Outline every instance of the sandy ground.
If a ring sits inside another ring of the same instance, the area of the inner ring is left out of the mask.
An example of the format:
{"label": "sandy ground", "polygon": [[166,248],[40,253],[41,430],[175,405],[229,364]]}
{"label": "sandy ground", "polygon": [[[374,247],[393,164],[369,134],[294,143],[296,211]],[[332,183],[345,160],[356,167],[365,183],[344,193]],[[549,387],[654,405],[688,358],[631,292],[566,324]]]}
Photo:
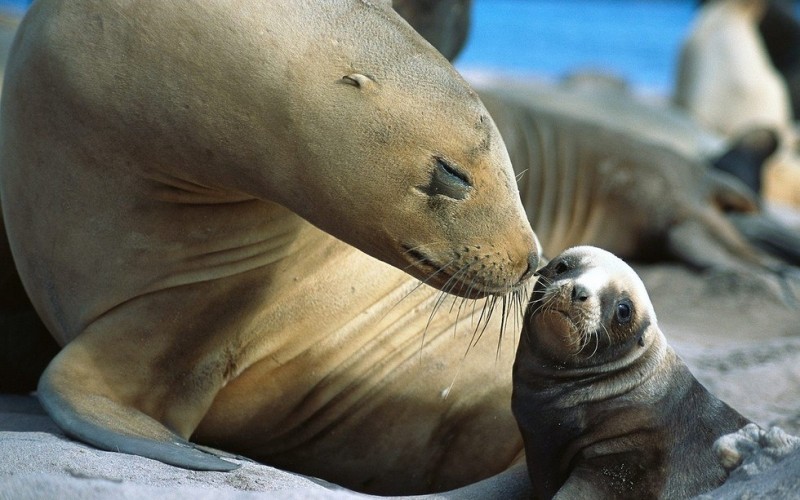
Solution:
{"label": "sandy ground", "polygon": [[[53,499],[123,499],[240,500],[261,499],[300,500],[311,499],[330,500],[380,498],[356,493],[320,480],[286,472],[246,460],[227,459],[242,465],[239,469],[228,473],[189,471],[141,457],[99,450],[66,437],[46,414],[33,396],[0,395],[0,500]],[[483,500],[489,498],[514,498],[510,492],[495,484],[478,483],[467,493],[460,491],[424,497],[428,499],[456,500]],[[509,485],[517,484],[516,479],[527,475],[522,467],[510,479]],[[403,497],[412,500],[421,497]]]}

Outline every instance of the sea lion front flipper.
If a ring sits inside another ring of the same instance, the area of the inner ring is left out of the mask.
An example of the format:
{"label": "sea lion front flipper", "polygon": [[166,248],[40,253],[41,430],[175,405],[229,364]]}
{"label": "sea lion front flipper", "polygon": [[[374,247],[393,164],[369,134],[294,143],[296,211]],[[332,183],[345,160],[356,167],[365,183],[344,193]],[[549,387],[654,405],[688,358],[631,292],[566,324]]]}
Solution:
{"label": "sea lion front flipper", "polygon": [[590,499],[598,500],[618,498],[619,497],[607,488],[607,483],[608,479],[601,474],[586,468],[577,468],[553,497],[553,500]]}
{"label": "sea lion front flipper", "polygon": [[690,217],[670,227],[667,234],[667,245],[669,253],[679,260],[693,267],[700,269],[724,269],[747,270],[751,265],[756,266],[762,264],[757,254],[735,230],[732,225],[726,228],[724,217],[717,220],[709,213],[704,217]]}
{"label": "sea lion front flipper", "polygon": [[720,171],[708,170],[705,174],[706,187],[710,204],[724,213],[754,213],[761,210],[761,203],[757,193],[750,188],[737,178],[729,174]]}
{"label": "sea lion front flipper", "polygon": [[743,214],[735,213],[727,216],[734,225],[753,245],[793,266],[800,266],[800,233],[788,227],[775,218],[765,213],[751,214]]}
{"label": "sea lion front flipper", "polygon": [[[114,391],[105,384],[101,373],[91,372],[91,363],[86,367],[86,359],[73,354],[82,347],[78,339],[63,350],[50,364],[40,379],[38,387],[38,397],[42,405],[51,417],[67,435],[105,450],[120,452],[151,458],[169,464],[195,470],[228,471],[236,469],[240,465],[220,459],[213,454],[199,449],[194,445],[149,416],[132,406],[128,406],[109,396]],[[81,366],[75,364],[82,360]]]}
{"label": "sea lion front flipper", "polygon": [[685,263],[696,268],[722,271],[722,276],[735,277],[738,284],[741,277],[747,279],[743,282],[758,286],[763,291],[772,294],[788,305],[794,306],[798,305],[798,295],[795,289],[800,283],[800,274],[791,272],[794,268],[777,261],[758,249],[740,234],[728,220],[721,218],[722,224],[714,218],[707,219],[688,219],[670,228],[667,235],[667,245],[670,254]]}
{"label": "sea lion front flipper", "polygon": [[[724,213],[727,219],[736,230],[752,247],[785,263],[794,266],[800,266],[800,232],[789,227],[763,210],[759,201],[751,191],[736,179],[721,173],[714,172],[709,175],[711,195],[714,205]],[[709,222],[710,225],[725,225],[718,222]],[[721,232],[730,232],[722,228]]]}
{"label": "sea lion front flipper", "polygon": [[[778,231],[779,223],[770,226],[774,231],[763,231],[768,226],[762,225],[758,238],[776,237],[775,246],[770,248],[766,241],[758,241],[754,231],[742,231],[746,225],[752,225],[763,216],[765,225],[768,219],[763,213],[758,198],[755,193],[737,179],[725,173],[710,170],[706,172],[704,185],[706,204],[687,203],[683,206],[681,216],[674,221],[666,236],[668,250],[671,255],[688,264],[701,269],[713,268],[746,271],[760,270],[775,271],[778,263],[792,264],[791,260],[786,260],[785,246],[792,243],[789,230]],[[754,221],[749,223],[738,223],[743,220]],[[781,248],[785,254],[774,251]],[[789,256],[796,252],[788,251]]]}

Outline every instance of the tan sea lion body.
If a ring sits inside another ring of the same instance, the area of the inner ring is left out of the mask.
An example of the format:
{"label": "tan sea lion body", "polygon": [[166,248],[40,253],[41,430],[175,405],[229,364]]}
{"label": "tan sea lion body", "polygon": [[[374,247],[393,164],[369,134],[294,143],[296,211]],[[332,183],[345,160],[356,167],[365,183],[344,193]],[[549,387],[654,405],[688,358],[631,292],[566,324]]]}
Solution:
{"label": "tan sea lion body", "polygon": [[780,135],[782,147],[766,165],[763,175],[763,194],[765,199],[800,207],[800,159],[796,150],[797,134],[792,115],[792,107],[786,82],[773,64],[759,30],[759,24],[767,11],[771,12],[776,9],[766,0],[713,0],[703,5],[682,47],[679,60],[674,101],[677,106],[685,109],[702,124],[730,138],[754,127],[770,127]]}
{"label": "tan sea lion body", "polygon": [[596,248],[581,246],[564,251],[541,270],[523,324],[514,372],[513,408],[526,444],[526,456],[535,498],[689,498],[719,486],[727,476],[716,456],[712,446],[719,437],[742,428],[749,421],[710,394],[693,376],[669,346],[661,332],[645,287],[634,271],[614,255]]}
{"label": "tan sea lion body", "polygon": [[[365,254],[334,236],[448,291],[474,297],[514,290],[535,270],[539,251],[521,205],[504,144],[476,95],[444,59],[383,2],[252,2],[234,10],[225,2],[53,1],[37,1],[21,24],[8,66],[2,106],[2,200],[7,232],[22,280],[46,326],[65,347],[49,366],[38,387],[45,408],[68,433],[101,447],[141,454],[183,466],[224,470],[233,466],[188,445],[188,437],[358,489],[380,492],[421,492],[458,486],[505,469],[522,447],[505,403],[510,393],[510,372],[495,370],[496,347],[488,343],[464,365],[456,385],[484,388],[445,395],[462,363],[472,309],[459,317],[466,331],[452,339],[456,310],[428,319],[437,292],[400,271]],[[506,431],[508,438],[496,443],[482,431],[489,423]],[[475,448],[484,450],[484,460],[465,460]]]}
{"label": "tan sea lion body", "polygon": [[726,135],[734,135],[754,126],[770,126],[783,130],[791,121],[791,108],[785,83],[771,62],[758,31],[758,24],[766,8],[767,0],[717,0],[706,3],[700,10],[681,51],[674,100],[677,105],[686,109],[703,124]]}

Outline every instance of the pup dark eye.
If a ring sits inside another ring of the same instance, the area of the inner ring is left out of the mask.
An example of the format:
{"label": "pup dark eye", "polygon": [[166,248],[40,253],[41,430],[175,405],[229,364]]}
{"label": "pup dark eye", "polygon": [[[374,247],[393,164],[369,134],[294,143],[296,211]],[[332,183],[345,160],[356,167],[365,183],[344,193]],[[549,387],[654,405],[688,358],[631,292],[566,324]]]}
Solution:
{"label": "pup dark eye", "polygon": [[617,304],[616,309],[616,313],[617,319],[620,324],[628,323],[631,319],[632,315],[632,310],[631,305],[626,300]]}
{"label": "pup dark eye", "polygon": [[428,196],[441,195],[457,200],[461,200],[465,199],[472,188],[472,185],[468,177],[462,172],[444,160],[437,158],[433,172],[431,182],[427,190]]}

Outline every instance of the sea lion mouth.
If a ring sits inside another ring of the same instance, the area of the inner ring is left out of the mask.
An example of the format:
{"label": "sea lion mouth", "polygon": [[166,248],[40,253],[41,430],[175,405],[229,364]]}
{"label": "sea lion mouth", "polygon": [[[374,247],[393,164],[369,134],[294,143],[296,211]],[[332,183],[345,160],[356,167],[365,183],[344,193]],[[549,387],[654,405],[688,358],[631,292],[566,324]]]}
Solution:
{"label": "sea lion mouth", "polygon": [[419,268],[427,268],[428,270],[432,270],[436,273],[443,271],[443,267],[438,264],[420,250],[415,248],[406,248],[405,253],[412,261],[412,266]]}
{"label": "sea lion mouth", "polygon": [[459,267],[455,258],[444,265],[431,257],[418,247],[404,246],[404,254],[409,264],[405,269],[407,271],[416,270],[415,275],[421,279],[423,283],[432,286],[450,294],[470,299],[478,299],[490,296],[503,296],[523,290],[526,282],[522,281],[512,285],[496,285],[485,283],[469,264]]}
{"label": "sea lion mouth", "polygon": [[577,335],[578,326],[575,321],[571,312],[571,308],[569,304],[564,304],[562,290],[558,289],[557,290],[541,291],[539,295],[535,309],[531,313],[531,318],[541,317],[545,317],[550,321],[556,321],[566,327],[569,335]]}
{"label": "sea lion mouth", "polygon": [[[453,273],[448,271],[448,265],[443,265],[438,263],[419,249],[411,248],[404,251],[409,261],[409,265],[406,269],[407,271],[416,270],[417,277],[421,279],[423,283],[443,290],[450,287],[460,289],[462,284],[458,279],[453,277]],[[447,292],[452,292],[448,288]]]}
{"label": "sea lion mouth", "polygon": [[533,334],[534,343],[539,346],[550,360],[560,366],[570,366],[582,349],[584,341],[580,331],[573,318],[569,313],[558,308],[545,307],[536,312],[528,321],[529,335]]}
{"label": "sea lion mouth", "polygon": [[540,342],[549,347],[551,355],[555,355],[559,362],[570,363],[577,361],[579,356],[593,357],[600,348],[600,341],[595,330],[590,327],[589,320],[591,314],[587,312],[585,303],[573,300],[570,292],[572,288],[569,283],[551,284],[543,287],[539,285],[532,296],[533,306],[529,313],[529,321]]}
{"label": "sea lion mouth", "polygon": [[565,327],[559,332],[560,336],[569,341],[576,340],[572,338],[578,336],[578,329],[573,319],[568,312],[556,309],[549,309],[538,312],[541,317],[546,317],[551,322],[555,322],[557,325]]}

